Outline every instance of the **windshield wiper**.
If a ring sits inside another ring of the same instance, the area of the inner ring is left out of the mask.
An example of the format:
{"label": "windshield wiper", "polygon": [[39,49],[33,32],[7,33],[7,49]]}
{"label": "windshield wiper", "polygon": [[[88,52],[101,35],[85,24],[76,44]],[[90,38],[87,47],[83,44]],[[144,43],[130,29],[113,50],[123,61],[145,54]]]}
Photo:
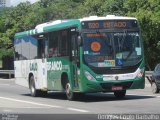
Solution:
{"label": "windshield wiper", "polygon": [[130,51],[126,58],[125,57],[124,61],[127,61],[132,54],[133,53],[133,49],[132,51]]}
{"label": "windshield wiper", "polygon": [[122,39],[120,43],[120,49],[122,52],[123,48],[124,42],[126,38],[127,34],[127,30],[124,30]]}

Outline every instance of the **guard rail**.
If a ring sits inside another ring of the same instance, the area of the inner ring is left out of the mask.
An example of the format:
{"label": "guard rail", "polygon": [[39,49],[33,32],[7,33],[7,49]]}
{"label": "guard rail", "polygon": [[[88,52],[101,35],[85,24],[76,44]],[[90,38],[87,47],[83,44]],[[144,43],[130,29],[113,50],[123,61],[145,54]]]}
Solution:
{"label": "guard rail", "polygon": [[10,79],[12,74],[13,76],[14,74],[14,70],[0,70],[0,74],[8,74],[9,76]]}

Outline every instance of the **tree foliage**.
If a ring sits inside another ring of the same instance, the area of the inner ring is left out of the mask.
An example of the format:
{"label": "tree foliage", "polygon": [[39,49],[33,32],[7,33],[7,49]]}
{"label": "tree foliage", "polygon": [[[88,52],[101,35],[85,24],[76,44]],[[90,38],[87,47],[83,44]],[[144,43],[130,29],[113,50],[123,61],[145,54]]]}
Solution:
{"label": "tree foliage", "polygon": [[[105,16],[111,14],[125,16],[131,16],[137,18],[141,26],[141,31],[143,38],[144,42],[145,56],[146,63],[148,69],[153,69],[155,65],[160,61],[160,34],[160,0],[41,0],[32,5],[28,2],[22,3],[15,7],[0,9],[0,50],[3,51],[12,45],[15,33],[17,32],[26,30],[34,28],[36,25],[41,23],[59,19],[70,19],[79,18],[96,15],[99,16]],[[10,49],[8,53],[4,52],[0,52],[0,56],[7,54],[12,54],[14,50]]]}

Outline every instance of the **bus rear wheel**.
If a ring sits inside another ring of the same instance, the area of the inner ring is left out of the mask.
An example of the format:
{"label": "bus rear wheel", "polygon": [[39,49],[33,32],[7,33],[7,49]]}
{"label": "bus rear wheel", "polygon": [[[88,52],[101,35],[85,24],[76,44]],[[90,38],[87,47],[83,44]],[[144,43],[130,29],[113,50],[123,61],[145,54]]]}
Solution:
{"label": "bus rear wheel", "polygon": [[30,79],[29,86],[31,94],[31,96],[36,97],[39,95],[39,91],[36,89],[35,85],[34,76],[31,76]]}
{"label": "bus rear wheel", "polygon": [[114,93],[115,97],[120,98],[124,98],[126,94],[126,90],[121,90],[123,91],[114,91]]}
{"label": "bus rear wheel", "polygon": [[67,81],[65,88],[66,95],[68,100],[74,100],[75,98],[75,94],[71,89],[70,83],[68,82]]}

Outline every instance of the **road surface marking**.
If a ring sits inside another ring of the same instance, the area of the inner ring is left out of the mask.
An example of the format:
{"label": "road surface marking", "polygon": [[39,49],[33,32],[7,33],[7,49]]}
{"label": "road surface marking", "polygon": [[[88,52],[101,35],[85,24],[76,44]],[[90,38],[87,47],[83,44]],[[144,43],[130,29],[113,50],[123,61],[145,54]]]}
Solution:
{"label": "road surface marking", "polygon": [[7,109],[3,110],[3,112],[12,112],[12,110],[8,110]]}
{"label": "road surface marking", "polygon": [[0,81],[15,81],[15,79],[4,79],[0,78]]}
{"label": "road surface marking", "polygon": [[[4,107],[10,109],[40,109],[38,108],[48,109],[48,107],[44,108],[45,107]],[[3,107],[0,107],[1,108],[5,108]]]}
{"label": "road surface marking", "polygon": [[[4,97],[0,97],[0,99],[12,101],[17,102],[25,103],[35,105],[48,107],[53,108],[61,108],[66,109],[64,108],[65,107],[52,105],[39,103],[28,101],[26,101],[18,99],[10,98]],[[69,110],[81,112],[86,113],[84,112],[89,112],[89,111],[75,108],[67,108],[67,110]],[[30,107],[23,107],[26,108],[32,108]]]}
{"label": "road surface marking", "polygon": [[4,97],[0,97],[0,99],[8,100],[11,101],[24,103],[31,104],[35,105],[48,107],[55,108],[63,108],[60,106],[51,105],[39,103],[28,101],[27,101],[16,99]]}
{"label": "road surface marking", "polygon": [[0,84],[0,86],[9,86],[11,84]]}
{"label": "road surface marking", "polygon": [[74,108],[66,108],[69,110],[81,112],[85,113],[83,112],[88,112],[90,111],[80,109]]}
{"label": "road surface marking", "polygon": [[145,98],[145,96],[152,97],[160,97],[160,96],[153,95],[149,95],[139,94],[125,94],[128,95],[140,96],[144,96]]}
{"label": "road surface marking", "polygon": [[[126,96],[131,96],[129,95],[135,96],[139,96],[146,97],[144,96],[149,97],[154,97],[159,98],[160,96],[157,96],[153,94],[147,95],[149,94],[144,95],[146,94],[136,94],[126,93]],[[105,93],[103,94],[113,95],[113,93]]]}

